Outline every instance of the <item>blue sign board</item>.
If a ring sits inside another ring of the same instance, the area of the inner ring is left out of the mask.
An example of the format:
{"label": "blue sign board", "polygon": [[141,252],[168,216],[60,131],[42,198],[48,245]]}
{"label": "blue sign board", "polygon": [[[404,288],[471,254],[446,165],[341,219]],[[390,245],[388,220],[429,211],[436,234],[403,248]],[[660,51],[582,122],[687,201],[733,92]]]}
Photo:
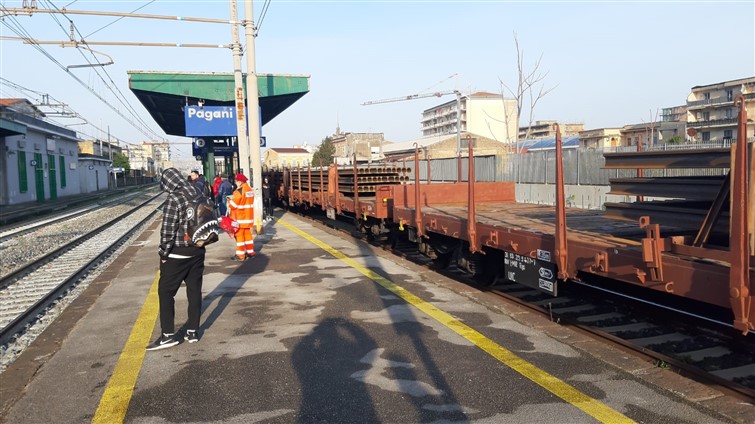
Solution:
{"label": "blue sign board", "polygon": [[184,106],[186,134],[186,136],[233,136],[237,135],[236,117],[236,111],[235,107],[218,106]]}
{"label": "blue sign board", "polygon": [[207,137],[195,138],[192,144],[192,154],[195,156],[207,154],[209,152],[213,152],[215,156],[225,156],[229,157],[238,151],[237,137],[215,137],[209,136]]}
{"label": "blue sign board", "polygon": [[[233,154],[238,152],[238,146],[237,137],[216,137],[209,136],[194,138],[192,145],[192,156],[203,156],[211,152],[216,156],[220,156],[231,157]],[[266,139],[263,135],[260,140],[260,147],[266,147]]]}

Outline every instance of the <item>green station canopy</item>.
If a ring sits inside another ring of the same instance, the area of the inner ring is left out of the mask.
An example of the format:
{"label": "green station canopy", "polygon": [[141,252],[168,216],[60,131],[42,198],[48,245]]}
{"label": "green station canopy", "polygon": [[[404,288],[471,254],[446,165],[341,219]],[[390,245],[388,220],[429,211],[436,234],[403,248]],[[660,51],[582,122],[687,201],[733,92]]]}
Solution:
{"label": "green station canopy", "polygon": [[[139,100],[166,134],[185,137],[185,127],[183,107],[187,105],[196,106],[200,100],[207,106],[234,106],[234,75],[230,73],[199,73],[142,71],[128,71],[130,88]],[[262,116],[261,125],[266,124],[281,113],[309,91],[309,75],[257,74],[259,101]],[[244,83],[245,96],[246,87]]]}

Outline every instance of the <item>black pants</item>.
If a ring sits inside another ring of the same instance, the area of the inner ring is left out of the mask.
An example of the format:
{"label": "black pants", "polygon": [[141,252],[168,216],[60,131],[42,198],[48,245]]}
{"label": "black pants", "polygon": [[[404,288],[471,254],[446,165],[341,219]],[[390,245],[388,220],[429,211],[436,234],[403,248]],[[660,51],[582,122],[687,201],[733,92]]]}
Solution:
{"label": "black pants", "polygon": [[272,198],[268,197],[263,199],[264,205],[263,211],[264,213],[264,217],[272,217],[273,215],[273,211]]}
{"label": "black pants", "polygon": [[188,314],[187,329],[195,330],[199,329],[202,301],[202,288],[205,254],[203,250],[200,254],[184,259],[169,258],[160,264],[160,276],[158,287],[161,329],[163,333],[174,333],[175,297],[183,281],[185,281],[188,301]]}

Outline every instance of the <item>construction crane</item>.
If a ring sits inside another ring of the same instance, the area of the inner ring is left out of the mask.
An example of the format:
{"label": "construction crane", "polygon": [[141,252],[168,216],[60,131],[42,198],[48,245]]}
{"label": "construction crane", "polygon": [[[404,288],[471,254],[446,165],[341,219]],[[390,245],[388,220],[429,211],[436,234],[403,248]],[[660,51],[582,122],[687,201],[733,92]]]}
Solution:
{"label": "construction crane", "polygon": [[456,96],[456,128],[457,150],[457,156],[460,155],[461,149],[461,137],[460,133],[461,123],[461,93],[457,90],[450,90],[444,91],[414,94],[406,96],[369,101],[364,102],[360,105],[370,105],[418,99],[430,97],[441,97],[446,95],[455,94]]}

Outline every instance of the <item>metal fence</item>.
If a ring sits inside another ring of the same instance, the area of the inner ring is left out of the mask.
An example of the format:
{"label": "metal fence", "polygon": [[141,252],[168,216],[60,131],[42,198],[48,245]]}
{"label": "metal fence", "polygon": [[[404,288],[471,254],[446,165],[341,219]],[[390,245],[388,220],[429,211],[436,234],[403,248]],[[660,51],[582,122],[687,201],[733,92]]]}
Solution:
{"label": "metal fence", "polygon": [[[555,150],[544,150],[494,156],[483,156],[475,157],[475,181],[508,181],[522,183],[555,183]],[[628,178],[637,176],[636,169],[603,169],[605,165],[604,152],[622,152],[637,151],[635,146],[599,150],[580,148],[563,149],[564,178],[565,184],[588,185],[608,185],[611,178]],[[429,169],[432,182],[445,182],[457,180],[458,159],[454,158],[447,159],[431,159]],[[703,169],[643,169],[643,177],[724,175],[729,169],[713,168]],[[709,144],[688,144],[651,146],[645,151],[731,147],[729,141]],[[426,160],[419,160],[419,173],[421,181],[428,181],[428,165]],[[467,181],[468,173],[468,158],[462,158],[461,181]],[[405,166],[413,170],[415,161],[407,161]]]}

